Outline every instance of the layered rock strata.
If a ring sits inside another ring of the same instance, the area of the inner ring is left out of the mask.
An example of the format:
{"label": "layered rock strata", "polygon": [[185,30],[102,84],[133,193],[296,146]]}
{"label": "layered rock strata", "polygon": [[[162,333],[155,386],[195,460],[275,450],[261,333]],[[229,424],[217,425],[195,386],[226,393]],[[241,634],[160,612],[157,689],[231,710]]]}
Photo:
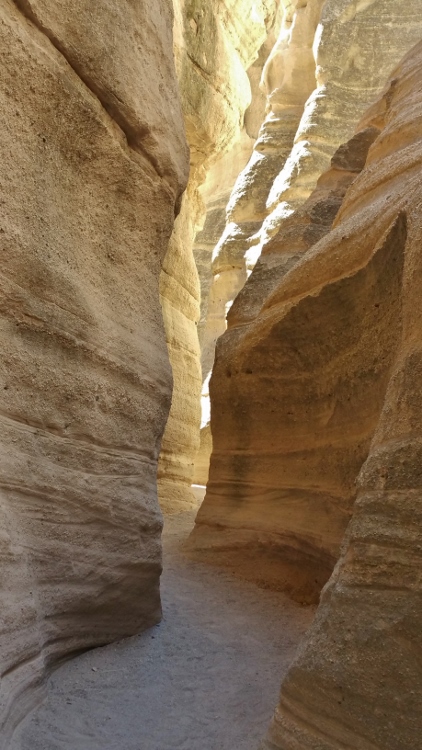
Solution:
{"label": "layered rock strata", "polygon": [[12,730],[37,700],[43,677],[54,662],[74,652],[137,632],[160,619],[159,578],[161,567],[160,536],[162,522],[156,495],[156,472],[160,442],[170,404],[171,376],[159,302],[159,273],[173,225],[175,209],[187,179],[188,160],[172,53],[172,8],[167,0],[135,3],[35,0],[0,0],[1,94],[0,246],[2,253],[0,305],[2,353],[0,368],[1,419],[0,546],[1,561],[0,747],[7,750]]}
{"label": "layered rock strata", "polygon": [[[213,254],[213,278],[206,327],[209,333],[204,344],[203,358],[212,363],[216,339],[226,328],[226,313],[236,293],[241,290],[256,261],[278,231],[288,232],[286,224],[292,213],[299,210],[316,185],[318,178],[329,166],[331,158],[339,145],[350,138],[360,115],[380,91],[391,68],[422,34],[422,25],[419,9],[415,3],[392,3],[387,0],[373,0],[361,3],[354,0],[312,0],[305,2],[281,2],[282,18],[280,34],[264,68],[262,86],[267,95],[268,109],[250,160],[238,177],[227,205],[226,222]],[[211,448],[210,422],[203,427],[198,476],[206,476],[207,450]]]}
{"label": "layered rock strata", "polygon": [[[220,340],[214,374],[211,383],[213,453],[206,498],[198,516],[192,545],[209,560],[226,564],[261,583],[286,589],[301,600],[316,600],[335,563],[356,494],[354,480],[366,456],[383,395],[379,389],[370,397],[370,384],[365,385],[368,400],[346,392],[341,409],[333,385],[334,370],[330,358],[313,365],[317,340],[325,351],[324,325],[334,332],[345,313],[340,289],[333,321],[325,309],[317,315],[318,305],[314,299],[293,306],[290,314],[277,321],[273,297],[284,276],[329,230],[346,190],[364,164],[366,153],[377,131],[371,123],[342,146],[333,157],[331,170],[321,178],[315,191],[305,203],[301,203],[318,171],[314,169],[312,179],[296,193],[295,212],[290,205],[278,234],[269,239],[247,283],[228,313],[228,332]],[[322,100],[326,95],[326,106],[340,112],[339,102],[351,86],[351,70],[342,79],[336,65],[341,38],[346,45],[344,31],[364,22],[367,13],[379,3],[356,7],[356,13],[345,14],[345,6],[336,14],[326,2],[320,17],[331,19],[325,31],[321,22],[316,60],[330,62],[346,92],[335,96],[320,90]],[[377,44],[381,48],[379,65],[388,65],[384,45],[396,23],[396,37],[390,53],[394,56],[421,30],[414,5],[405,7],[399,23],[399,6],[382,6],[390,23],[380,29],[371,51],[367,43],[374,33],[364,29],[361,44],[366,55],[372,55]],[[379,87],[379,71],[372,62],[367,71],[357,70],[356,90],[363,86],[363,98]],[[359,372],[359,348],[356,344],[354,365],[339,354],[343,345],[338,332],[332,353],[338,347],[337,377]],[[324,162],[342,128],[336,126],[333,137],[327,135],[327,150],[322,136],[317,139]],[[387,327],[379,338],[379,350],[371,354],[376,360],[390,343]],[[366,332],[376,323],[368,318],[362,324],[359,347],[364,347]],[[365,410],[365,425],[354,431],[355,413]],[[305,163],[295,174],[296,180],[308,180]],[[391,363],[386,353],[382,358],[386,379]],[[365,283],[356,294],[365,305]],[[314,318],[314,331],[308,330],[308,317]],[[359,398],[347,416],[348,403]]]}
{"label": "layered rock strata", "polygon": [[[340,750],[398,750],[421,747],[422,725],[420,690],[422,681],[421,646],[422,619],[421,532],[421,364],[422,197],[422,47],[421,43],[399,66],[383,99],[371,114],[370,120],[382,130],[370,152],[367,166],[348,193],[333,231],[278,289],[278,305],[288,288],[314,295],[327,294],[335,279],[353,280],[359,274],[373,272],[379,257],[379,270],[373,282],[388,274],[397,281],[390,297],[377,295],[377,284],[371,284],[372,305],[380,320],[367,341],[369,349],[377,351],[384,307],[397,297],[400,305],[390,323],[392,368],[387,386],[381,386],[384,396],[368,456],[358,477],[358,498],[335,571],[323,592],[316,620],[282,687],[280,703],[262,750]],[[345,319],[345,326],[354,327],[361,318],[361,309]],[[382,360],[378,357],[372,377],[382,370]],[[362,412],[356,411],[356,427],[362,424]],[[361,369],[360,378],[368,377],[371,371]],[[355,303],[348,294],[347,305]],[[356,387],[357,381],[352,379],[349,386]]]}
{"label": "layered rock strata", "polygon": [[206,215],[203,227],[195,236],[194,255],[199,275],[201,291],[201,312],[198,327],[202,374],[200,445],[195,459],[194,482],[204,486],[207,481],[212,444],[209,418],[210,408],[208,386],[214,359],[216,341],[226,328],[226,314],[233,301],[247,280],[247,272],[243,260],[240,266],[234,258],[221,273],[213,274],[213,261],[214,251],[224,230],[226,219],[226,207],[233,187],[239,174],[249,161],[263,119],[265,115],[266,97],[261,88],[262,71],[273,46],[278,22],[278,14],[274,14],[269,25],[269,33],[260,50],[257,58],[247,72],[251,87],[251,103],[245,113],[243,130],[232,148],[220,157],[208,172],[206,179],[199,191],[206,207]]}
{"label": "layered rock strata", "polygon": [[240,261],[249,255],[252,263],[291,213],[303,204],[314,188],[319,177],[329,166],[331,157],[339,146],[350,138],[361,115],[380,92],[391,69],[419,38],[422,32],[422,22],[417,4],[382,0],[359,2],[355,0],[311,0],[311,2],[286,2],[280,36],[267,62],[263,80],[269,103],[269,112],[263,124],[250,162],[238,178],[227,208],[227,223],[216,255],[224,257],[235,244]]}
{"label": "layered rock strata", "polygon": [[198,506],[191,488],[194,459],[198,450],[200,415],[201,369],[197,324],[199,317],[200,291],[198,275],[192,251],[192,239],[195,233],[196,201],[195,191],[189,189],[184,195],[180,214],[176,219],[160,278],[160,296],[165,326],[166,338],[173,374],[173,387],[171,409],[162,442],[158,470],[158,486],[160,507],[165,515]]}
{"label": "layered rock strata", "polygon": [[[326,312],[314,297],[289,305],[284,319],[272,302],[287,271],[319,239],[328,233],[348,188],[364,165],[367,153],[379,130],[371,125],[364,128],[334,155],[331,170],[320,179],[316,191],[286,225],[282,236],[275,238],[257,265],[252,278],[235,301],[229,313],[229,330],[219,343],[211,384],[214,448],[205,502],[200,510],[191,544],[210,561],[232,566],[244,575],[267,585],[285,589],[302,601],[315,600],[334,567],[355,496],[354,480],[367,453],[373,429],[372,413],[378,414],[380,406],[368,381],[362,384],[367,395],[360,407],[368,412],[365,429],[354,430],[355,410],[349,391],[340,397],[334,393],[334,380],[343,378],[347,392],[347,374],[360,369],[368,328],[375,324],[369,313],[354,330],[353,338],[343,342],[338,332],[348,312],[341,285],[332,292],[331,306]],[[359,277],[355,282],[356,309],[366,308],[367,282]],[[380,346],[382,351],[388,347],[391,334],[387,325]],[[339,351],[336,371],[331,363],[336,346]],[[342,351],[356,348],[355,359]],[[326,344],[327,326],[333,341]],[[260,297],[265,289],[265,306]],[[318,359],[319,347],[324,354]]]}
{"label": "layered rock strata", "polygon": [[[215,0],[206,4],[193,0],[176,0],[175,5],[175,56],[187,136],[191,151],[191,170],[188,188],[164,265],[161,288],[166,335],[172,365],[174,382],[172,406],[162,445],[159,469],[159,485],[160,505],[166,513],[179,511],[198,504],[190,488],[193,478],[195,457],[199,446],[201,369],[197,327],[200,319],[200,286],[193,251],[195,234],[205,217],[205,205],[198,191],[212,165],[229,149],[242,141],[244,114],[251,100],[251,88],[247,72],[257,56],[274,21],[277,0],[227,0],[222,3]],[[209,268],[205,275],[211,276]]]}
{"label": "layered rock strata", "polygon": [[250,72],[255,91],[255,105],[247,114],[245,119],[246,131],[255,141],[251,156],[244,167],[240,164],[235,180],[226,179],[226,188],[223,195],[211,195],[207,202],[208,212],[204,230],[196,239],[200,257],[208,247],[212,262],[204,274],[207,283],[202,283],[204,321],[202,325],[201,348],[203,377],[201,443],[197,457],[195,475],[196,481],[206,483],[212,446],[209,412],[208,382],[214,359],[216,340],[226,331],[226,315],[233,301],[244,285],[258,257],[251,238],[260,228],[266,213],[266,202],[271,185],[283,166],[292,148],[294,138],[306,100],[315,86],[315,63],[312,53],[312,44],[319,16],[322,0],[314,0],[305,6],[299,1],[282,0],[273,30],[261,51],[260,58]]}

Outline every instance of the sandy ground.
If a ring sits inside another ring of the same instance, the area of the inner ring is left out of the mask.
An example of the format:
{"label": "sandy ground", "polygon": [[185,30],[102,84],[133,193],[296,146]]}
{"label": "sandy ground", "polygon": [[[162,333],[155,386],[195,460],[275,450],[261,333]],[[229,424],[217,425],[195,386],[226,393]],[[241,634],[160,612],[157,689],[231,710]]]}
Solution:
{"label": "sandy ground", "polygon": [[47,701],[23,724],[11,750],[256,750],[267,726],[277,700],[280,682],[312,618],[313,610],[295,604],[281,594],[267,591],[237,579],[224,571],[185,560],[179,546],[193,525],[193,514],[184,513],[167,519],[164,536],[165,570],[162,583],[164,618],[161,624],[139,636],[89,652],[60,667],[49,680]]}

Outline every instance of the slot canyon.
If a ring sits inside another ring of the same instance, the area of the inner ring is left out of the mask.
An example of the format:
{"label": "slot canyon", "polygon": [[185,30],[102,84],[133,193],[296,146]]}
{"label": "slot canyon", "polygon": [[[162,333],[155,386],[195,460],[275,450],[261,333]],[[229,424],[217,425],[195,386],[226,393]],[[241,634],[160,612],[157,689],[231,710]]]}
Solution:
{"label": "slot canyon", "polygon": [[422,0],[27,0],[0,0],[0,249],[0,397],[0,750],[422,750]]}

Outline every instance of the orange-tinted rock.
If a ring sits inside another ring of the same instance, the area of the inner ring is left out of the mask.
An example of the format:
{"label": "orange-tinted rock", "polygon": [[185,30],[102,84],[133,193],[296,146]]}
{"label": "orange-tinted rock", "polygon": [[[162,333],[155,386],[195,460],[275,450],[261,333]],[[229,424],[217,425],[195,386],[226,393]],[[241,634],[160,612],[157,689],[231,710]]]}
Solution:
{"label": "orange-tinted rock", "polygon": [[[391,321],[397,313],[398,298],[395,289],[399,282],[387,267],[380,273],[391,245],[380,248],[371,268],[338,280],[311,297],[296,290],[292,302],[286,294],[280,303],[280,280],[317,239],[327,234],[348,187],[364,165],[368,149],[379,131],[376,127],[366,127],[334,156],[331,170],[320,179],[317,190],[297,213],[288,220],[284,234],[272,241],[228,314],[229,330],[219,343],[211,387],[214,448],[206,499],[199,512],[191,545],[210,561],[233,566],[242,575],[288,591],[301,600],[315,600],[333,569],[355,497],[354,479],[366,455],[380,406],[379,381],[357,377],[356,388],[349,387],[348,376],[362,367],[362,359],[367,357],[366,369],[370,371],[376,356],[384,357],[384,377],[388,377]],[[380,311],[372,303],[372,287],[377,276],[379,298],[386,291],[388,302],[379,325]],[[367,336],[378,326],[379,351],[367,350]],[[365,414],[365,426],[354,429],[357,404]],[[335,382],[340,382],[341,393],[335,393]],[[345,326],[349,335],[339,335]],[[333,369],[333,357],[339,365]],[[354,303],[346,304],[349,295]]]}
{"label": "orange-tinted rock", "polygon": [[[357,479],[358,497],[335,571],[324,591],[314,625],[282,687],[280,703],[262,750],[339,750],[345,748],[380,750],[401,750],[422,747],[421,681],[422,584],[421,573],[422,535],[421,501],[422,483],[421,465],[422,309],[421,295],[422,279],[422,47],[420,43],[397,69],[383,99],[368,115],[382,130],[369,155],[367,166],[348,193],[332,233],[291,276],[292,287],[314,277],[326,284],[325,278],[348,274],[355,268],[369,268],[374,249],[390,241],[391,253],[388,270],[404,261],[397,314],[390,322],[391,375],[386,386],[379,380],[382,403],[367,457]],[[367,348],[376,353],[380,342],[375,329],[367,341]],[[371,376],[379,377],[384,363],[378,355]],[[356,408],[355,428],[363,424],[363,414]],[[381,309],[386,300],[385,292],[379,301],[374,295],[373,303]],[[357,381],[349,375],[351,386]]]}
{"label": "orange-tinted rock", "polygon": [[[206,174],[220,157],[242,139],[244,113],[250,102],[251,92],[247,70],[257,56],[275,12],[276,0],[237,0],[220,3],[215,0],[205,3],[194,0],[175,0],[175,58],[187,137],[190,147],[191,169],[189,183],[164,263],[160,286],[166,336],[173,373],[173,391],[171,411],[163,438],[158,474],[160,504],[166,514],[176,512],[198,505],[190,486],[194,477],[194,461],[199,445],[201,376],[201,366],[197,327],[200,320],[200,285],[193,250],[195,234],[205,217],[205,205],[198,190]],[[211,276],[209,253],[205,259],[206,271],[200,266],[201,277]]]}

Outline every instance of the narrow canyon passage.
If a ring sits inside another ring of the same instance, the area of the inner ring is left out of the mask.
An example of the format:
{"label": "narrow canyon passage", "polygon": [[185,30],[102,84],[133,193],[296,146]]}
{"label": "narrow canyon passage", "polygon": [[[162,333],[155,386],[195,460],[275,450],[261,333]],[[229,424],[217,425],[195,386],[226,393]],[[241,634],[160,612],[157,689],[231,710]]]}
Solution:
{"label": "narrow canyon passage", "polygon": [[216,568],[188,561],[181,553],[181,545],[192,527],[195,514],[188,512],[166,518],[164,535],[164,571],[162,580],[163,618],[161,624],[137,636],[106,647],[90,651],[60,667],[50,678],[46,701],[21,727],[10,750],[234,750],[255,750],[267,727],[277,701],[280,683],[313,616],[313,609],[299,606],[280,593],[260,589]]}

